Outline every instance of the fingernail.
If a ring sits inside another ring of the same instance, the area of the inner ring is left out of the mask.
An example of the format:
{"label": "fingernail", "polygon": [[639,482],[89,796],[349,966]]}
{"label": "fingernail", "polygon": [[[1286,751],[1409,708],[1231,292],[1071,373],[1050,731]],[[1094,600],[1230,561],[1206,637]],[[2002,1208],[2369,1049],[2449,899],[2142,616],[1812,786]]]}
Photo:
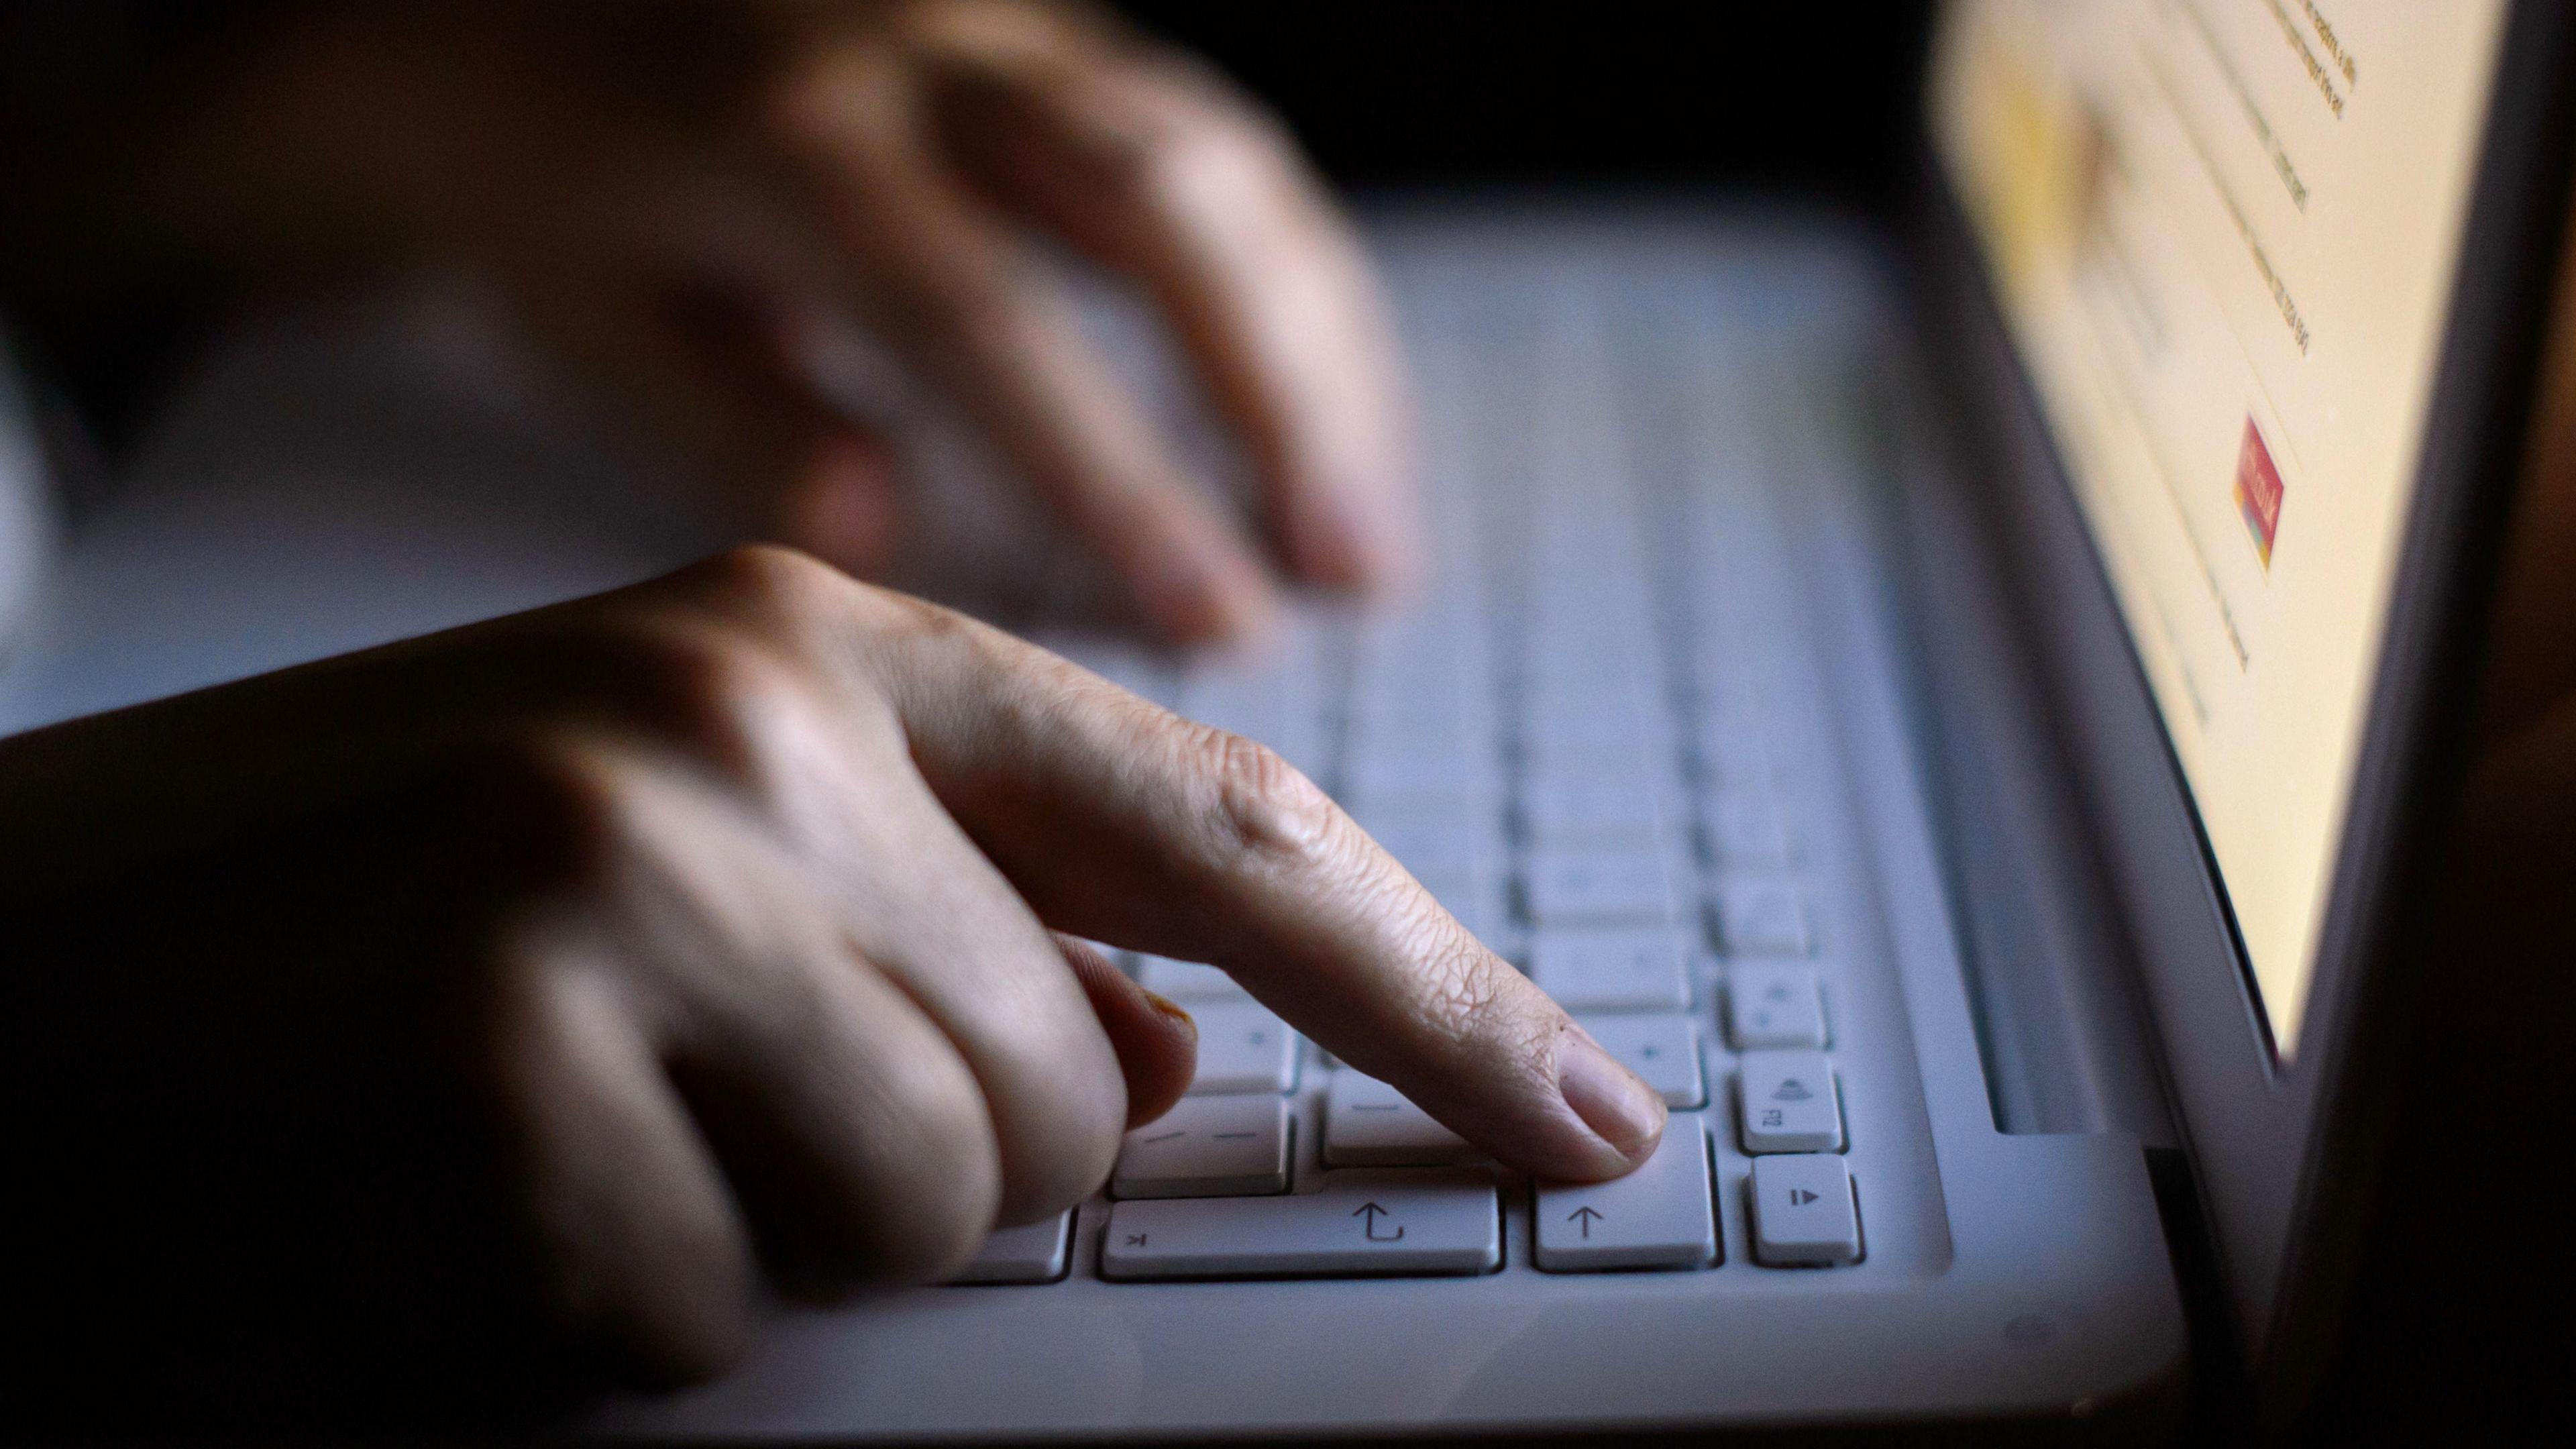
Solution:
{"label": "fingernail", "polygon": [[1139,989],[1151,1007],[1167,1018],[1177,1022],[1187,1029],[1194,1039],[1198,1036],[1198,1028],[1194,1018],[1187,1010],[1168,998],[1150,989],[1140,987]]}
{"label": "fingernail", "polygon": [[1642,1160],[1659,1138],[1668,1114],[1664,1102],[1652,1090],[1577,1026],[1569,1025],[1559,1035],[1556,1064],[1560,1091],[1568,1106],[1597,1134],[1630,1161]]}

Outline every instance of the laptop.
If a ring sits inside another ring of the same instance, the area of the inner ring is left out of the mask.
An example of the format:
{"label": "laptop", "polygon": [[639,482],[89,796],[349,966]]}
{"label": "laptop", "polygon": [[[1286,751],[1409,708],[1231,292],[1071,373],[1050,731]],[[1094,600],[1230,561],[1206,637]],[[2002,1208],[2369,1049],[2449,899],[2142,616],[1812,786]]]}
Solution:
{"label": "laptop", "polygon": [[[1428,579],[1404,604],[1372,613],[1316,602],[1259,658],[1177,659],[1055,621],[1083,589],[1071,570],[982,605],[1136,692],[1269,743],[1331,790],[1424,884],[1665,1094],[1666,1141],[1632,1177],[1577,1187],[1502,1172],[1386,1086],[1342,1067],[1205,964],[1127,958],[1201,1024],[1199,1080],[1174,1113],[1131,1134],[1103,1190],[1058,1219],[999,1230],[958,1281],[780,1317],[739,1373],[677,1396],[611,1405],[598,1427],[641,1436],[1096,1439],[1590,1432],[2176,1416],[2196,1383],[2245,1381],[2279,1423],[2314,1396],[2354,1264],[2346,1170],[2372,1142],[2367,1093],[2349,1070],[2392,954],[2489,538],[2517,447],[2564,182],[2566,17],[2538,4],[1958,2],[1943,12],[1926,85],[1927,194],[1902,225],[1765,203],[1386,202],[1368,215],[1419,376]],[[252,340],[201,387],[119,500],[85,521],[0,689],[0,719],[14,728],[610,585],[723,541],[574,449],[534,441],[511,403],[406,355],[417,408],[501,441],[460,456],[457,427],[386,424],[378,454],[301,451],[292,421],[352,370],[313,327]],[[328,487],[409,467],[451,486]],[[1224,455],[1175,388],[1170,424]],[[269,479],[201,507],[217,475]]]}

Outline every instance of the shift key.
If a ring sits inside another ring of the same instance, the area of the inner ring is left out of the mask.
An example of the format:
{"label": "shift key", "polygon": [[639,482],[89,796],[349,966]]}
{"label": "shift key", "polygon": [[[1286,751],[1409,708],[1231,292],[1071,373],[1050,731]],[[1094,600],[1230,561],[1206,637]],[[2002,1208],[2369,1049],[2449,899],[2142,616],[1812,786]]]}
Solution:
{"label": "shift key", "polygon": [[1330,1171],[1318,1192],[1279,1197],[1122,1201],[1113,1206],[1104,1237],[1101,1272],[1109,1279],[1198,1278],[1470,1274],[1492,1271],[1500,1265],[1501,1241],[1497,1191],[1490,1175],[1476,1170],[1363,1170]]}

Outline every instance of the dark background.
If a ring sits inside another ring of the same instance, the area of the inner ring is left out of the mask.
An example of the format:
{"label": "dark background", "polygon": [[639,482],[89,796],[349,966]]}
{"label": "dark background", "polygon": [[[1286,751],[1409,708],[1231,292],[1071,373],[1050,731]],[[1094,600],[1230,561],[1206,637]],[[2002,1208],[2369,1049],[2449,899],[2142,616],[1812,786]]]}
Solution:
{"label": "dark background", "polygon": [[1931,5],[1918,0],[1771,5],[1606,3],[1534,5],[1330,0],[1128,0],[1117,7],[1145,27],[1210,58],[1282,113],[1331,176],[1353,186],[1468,184],[1655,186],[1716,184],[1817,193],[1865,203],[1888,199],[1904,177]]}

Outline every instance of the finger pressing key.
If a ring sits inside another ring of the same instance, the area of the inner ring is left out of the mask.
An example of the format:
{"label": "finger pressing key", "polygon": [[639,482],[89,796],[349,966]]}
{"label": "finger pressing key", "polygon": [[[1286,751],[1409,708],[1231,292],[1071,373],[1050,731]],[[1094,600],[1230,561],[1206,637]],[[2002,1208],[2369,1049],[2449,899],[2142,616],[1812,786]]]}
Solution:
{"label": "finger pressing key", "polygon": [[1483,946],[1307,779],[1256,743],[1183,720],[1006,634],[924,607],[903,646],[862,651],[896,703],[920,769],[942,801],[1055,929],[1223,966],[1268,1006],[1351,1065],[1394,1086],[1445,1123],[1508,1163],[1554,1179],[1590,1181],[1623,1173],[1649,1157],[1664,1126],[1664,1103],[1531,983]]}

